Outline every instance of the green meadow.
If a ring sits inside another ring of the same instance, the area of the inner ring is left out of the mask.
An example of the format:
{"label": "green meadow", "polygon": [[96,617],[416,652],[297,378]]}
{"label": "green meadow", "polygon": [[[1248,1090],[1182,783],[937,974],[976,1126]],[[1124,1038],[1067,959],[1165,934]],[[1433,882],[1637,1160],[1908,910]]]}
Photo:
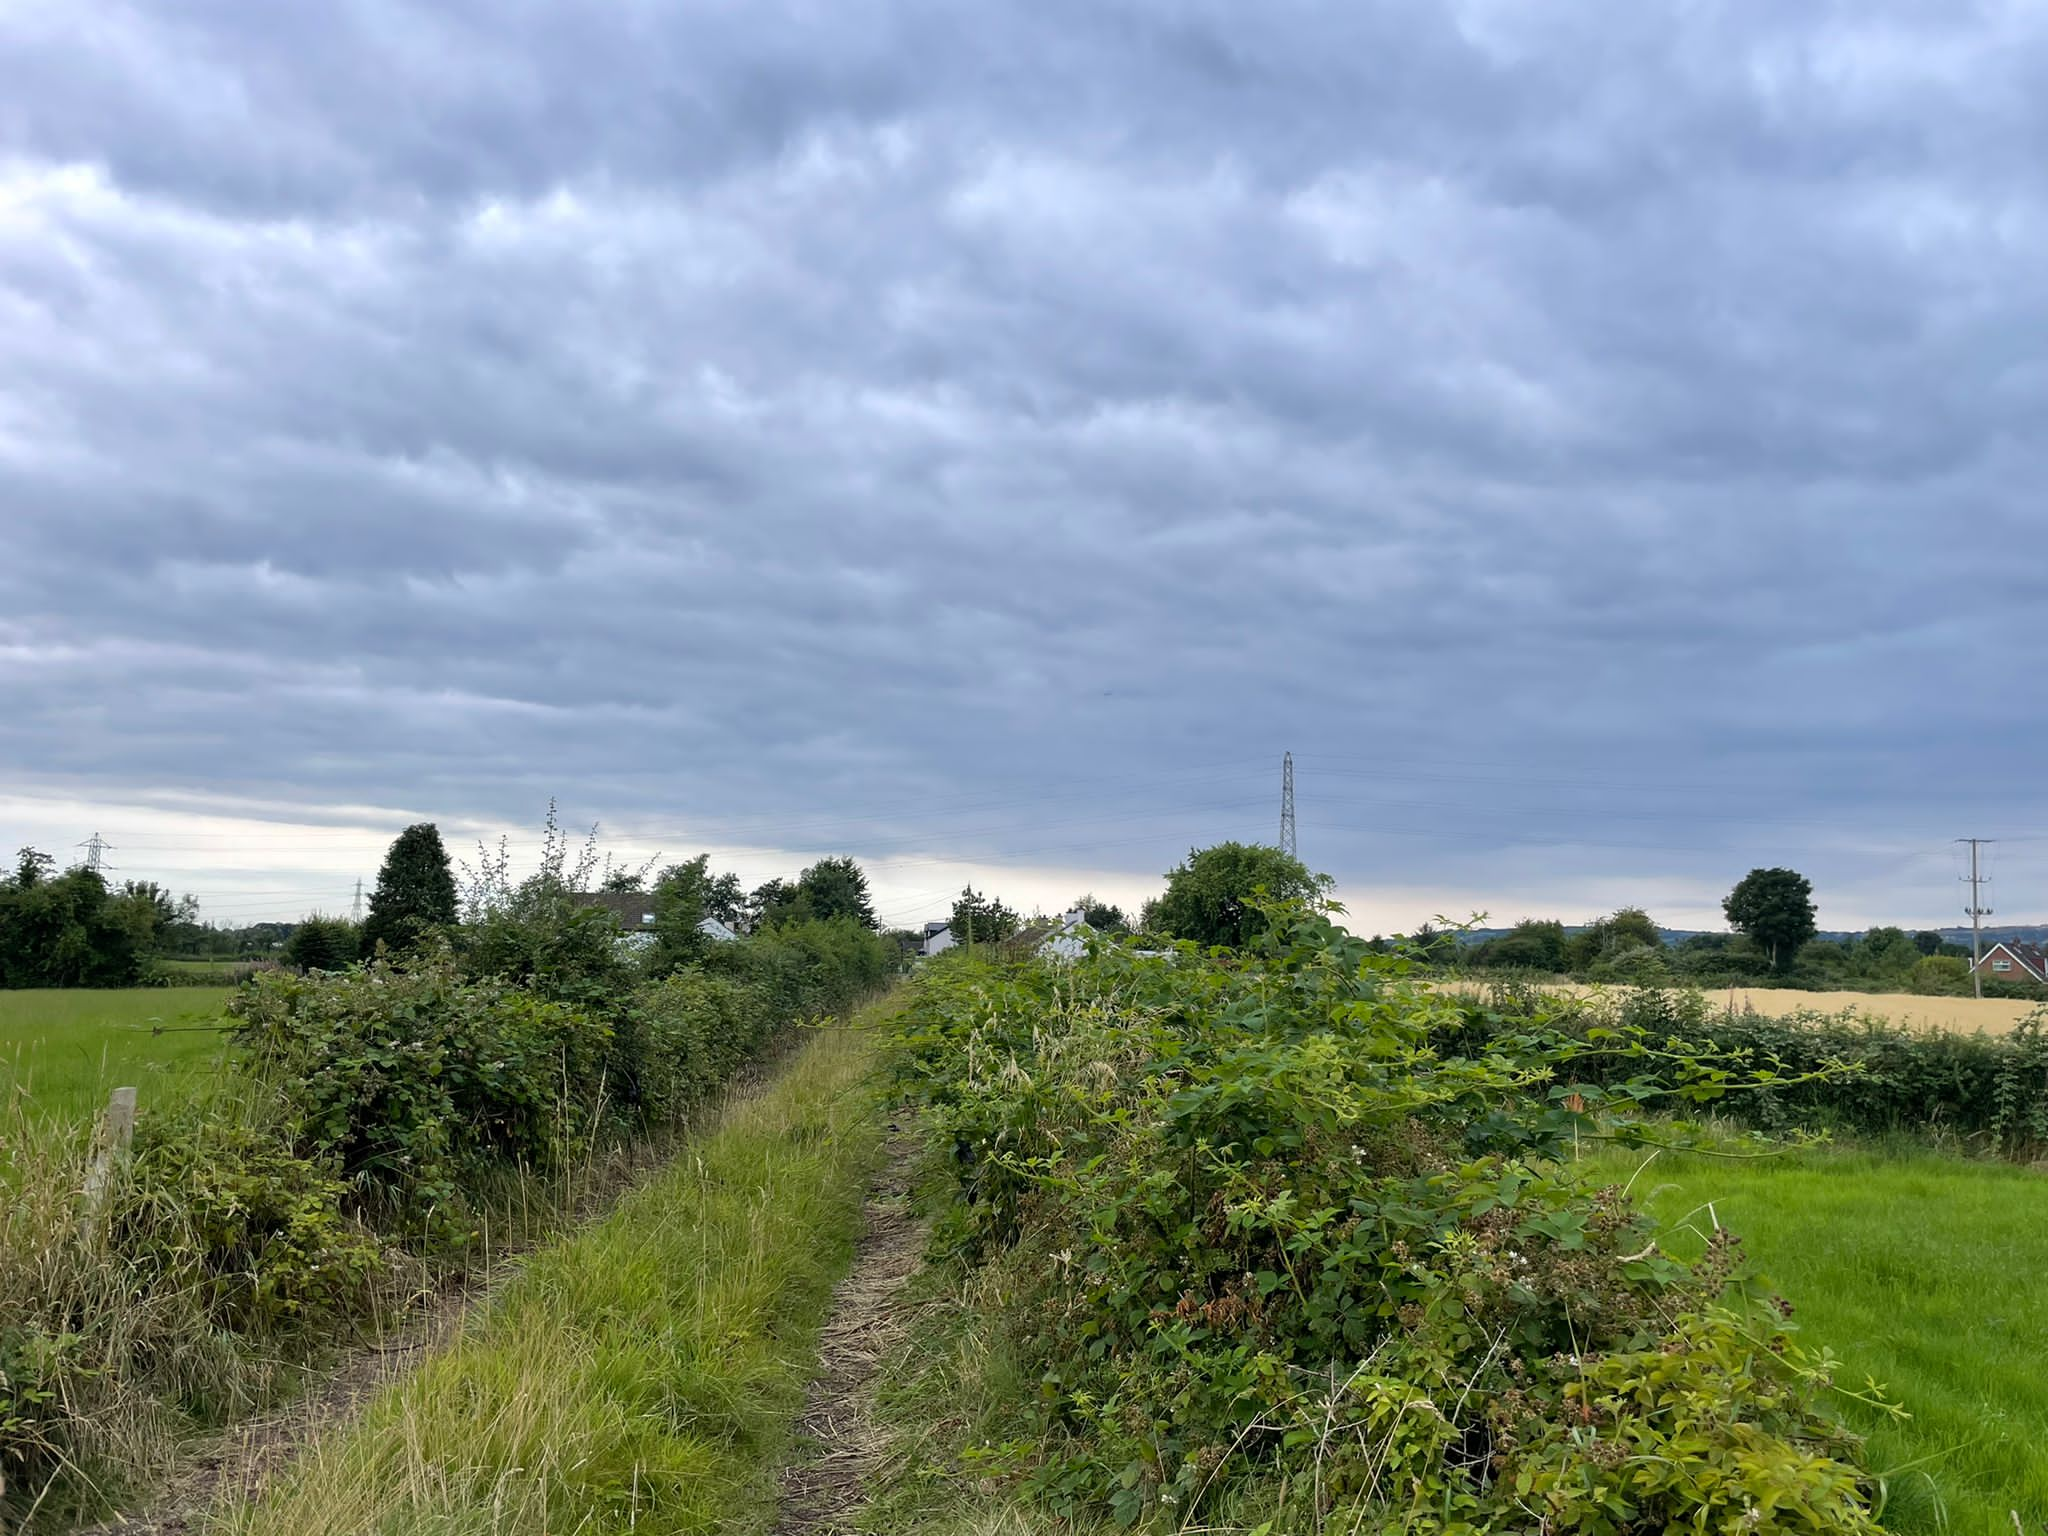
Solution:
{"label": "green meadow", "polygon": [[169,987],[161,988],[0,991],[0,1103],[36,1118],[88,1119],[116,1086],[136,1086],[144,1107],[180,1094],[215,1071],[226,1047],[224,1033],[208,1026],[220,1023],[229,989],[218,987]]}
{"label": "green meadow", "polygon": [[[1838,1356],[1842,1414],[1868,1435],[1872,1465],[1887,1478],[1886,1526],[1898,1532],[2012,1536],[2015,1511],[2029,1534],[2048,1521],[2048,1174],[1894,1145],[1879,1149],[1831,1148],[1750,1161],[1698,1156],[1602,1157],[1590,1161],[1598,1176],[1625,1184],[1665,1227],[1670,1250],[1691,1258],[1717,1223],[1739,1234],[1756,1265],[1793,1304],[1801,1338]],[[1874,1380],[1911,1415],[1897,1420],[1847,1395]]]}

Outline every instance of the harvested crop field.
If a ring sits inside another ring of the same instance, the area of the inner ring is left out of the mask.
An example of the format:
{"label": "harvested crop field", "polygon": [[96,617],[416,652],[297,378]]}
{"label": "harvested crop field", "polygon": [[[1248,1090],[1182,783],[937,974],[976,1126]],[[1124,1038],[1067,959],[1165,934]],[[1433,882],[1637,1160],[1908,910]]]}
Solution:
{"label": "harvested crop field", "polygon": [[1982,999],[1928,996],[1908,993],[1814,992],[1784,989],[1735,988],[1719,990],[1706,994],[1738,1012],[1746,1007],[1760,1014],[1779,1016],[1805,1010],[1836,1013],[1850,1008],[1901,1026],[1964,1033],[2005,1034],[2042,1004],[2020,999]]}
{"label": "harvested crop field", "polygon": [[[1879,993],[1761,988],[1716,988],[1702,993],[1711,1001],[1734,1012],[1748,1010],[1764,1016],[1779,1017],[1804,1011],[1837,1014],[1849,1009],[1909,1029],[2004,1035],[2043,1004],[2029,1000],[1934,996],[1906,993]],[[1543,983],[1544,990],[1593,997],[1624,989],[1583,983]],[[1452,984],[1457,991],[1481,991],[1485,983],[1465,981]]]}

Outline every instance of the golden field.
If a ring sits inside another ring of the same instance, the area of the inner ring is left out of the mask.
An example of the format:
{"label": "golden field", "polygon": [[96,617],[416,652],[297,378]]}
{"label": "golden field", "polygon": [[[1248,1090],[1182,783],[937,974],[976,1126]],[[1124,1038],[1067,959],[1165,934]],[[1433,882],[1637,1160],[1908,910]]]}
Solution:
{"label": "golden field", "polygon": [[[1907,993],[1872,993],[1849,991],[1812,991],[1748,987],[1707,989],[1704,994],[1736,1012],[1747,1009],[1771,1017],[1805,1010],[1834,1013],[1849,1009],[1908,1028],[1963,1033],[2005,1034],[2041,1004],[2024,1000],[1929,996]],[[1620,989],[1580,983],[1559,982],[1546,985],[1546,989],[1589,996]],[[1461,991],[1483,990],[1484,982],[1455,983]]]}

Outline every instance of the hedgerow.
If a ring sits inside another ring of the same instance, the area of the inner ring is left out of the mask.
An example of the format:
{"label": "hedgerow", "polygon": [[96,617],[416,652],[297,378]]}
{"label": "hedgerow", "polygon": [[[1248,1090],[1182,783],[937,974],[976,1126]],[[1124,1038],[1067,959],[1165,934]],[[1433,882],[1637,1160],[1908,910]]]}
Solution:
{"label": "hedgerow", "polygon": [[[1013,1355],[1037,1387],[1026,1432],[997,1456],[1056,1511],[1187,1528],[1263,1506],[1270,1529],[1466,1532],[1868,1532],[1877,1529],[1856,1441],[1825,1408],[1833,1361],[1806,1348],[1725,1235],[1694,1265],[1671,1258],[1621,1191],[1589,1189],[1561,1161],[1575,1140],[1658,1138],[1645,1108],[1713,1102],[1754,1090],[1753,1077],[1707,1052],[1501,1031],[1472,1056],[1441,1053],[1431,1038],[1460,1024],[1462,1008],[1320,918],[1282,910],[1254,951],[1147,957],[1105,946],[1071,966],[948,959],[927,969],[898,1028],[898,1075],[918,1100],[955,1189],[937,1236],[962,1262],[1002,1269]],[[1594,1048],[1635,1067],[1591,1082],[1580,1066]]]}
{"label": "hedgerow", "polygon": [[81,1203],[89,1149],[44,1129],[0,1138],[0,1314],[0,1525],[10,1529],[31,1509],[49,1526],[93,1507],[193,1421],[217,1422],[260,1406],[287,1374],[424,1265],[459,1265],[507,1185],[546,1201],[545,1183],[600,1143],[610,1147],[678,1124],[795,1019],[840,1009],[886,977],[894,955],[876,936],[845,922],[794,924],[771,937],[729,944],[701,970],[645,979],[579,908],[537,902],[485,924],[450,948],[334,974],[265,973],[233,1000],[241,1076],[194,1109],[141,1117],[132,1158],[97,1211]]}
{"label": "hedgerow", "polygon": [[[1806,1011],[1780,1017],[1730,1011],[1695,990],[1643,988],[1587,998],[1547,993],[1536,987],[1503,984],[1438,1026],[1433,1039],[1442,1050],[1468,1053],[1486,1050],[1494,1040],[1536,1031],[1552,1034],[1582,1050],[1573,1071],[1590,1082],[1635,1070],[1631,1059],[1582,1049],[1619,1039],[1682,1053],[1689,1048],[1711,1053],[1744,1070],[1774,1072],[1778,1079],[1721,1106],[1726,1116],[1768,1130],[1802,1127],[1878,1136],[1901,1132],[1956,1137],[1976,1148],[2016,1157],[2039,1156],[2048,1144],[2048,1006],[2036,1010],[2005,1036],[1910,1030],[1864,1014]],[[1854,1064],[1851,1073],[1819,1071],[1834,1061]]]}

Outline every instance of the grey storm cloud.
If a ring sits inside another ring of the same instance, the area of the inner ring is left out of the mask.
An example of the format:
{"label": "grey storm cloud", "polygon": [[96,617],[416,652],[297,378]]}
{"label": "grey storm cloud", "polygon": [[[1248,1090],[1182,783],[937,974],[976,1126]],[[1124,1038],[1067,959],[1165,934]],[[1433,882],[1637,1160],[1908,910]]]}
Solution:
{"label": "grey storm cloud", "polygon": [[0,772],[89,794],[198,787],[277,800],[528,818],[551,792],[631,825],[826,824],[875,849],[921,837],[997,858],[1053,838],[971,809],[1037,785],[1094,785],[1100,867],[1153,868],[1193,838],[1267,833],[1278,750],[1299,750],[1317,862],[1359,881],[1551,849],[1560,867],[1718,877],[1751,854],[1837,862],[2037,820],[2048,723],[2026,698],[2043,627],[2048,326],[2047,13],[2018,3],[1581,4],[1398,0],[1356,5],[796,3],[53,3],[0,0]]}

